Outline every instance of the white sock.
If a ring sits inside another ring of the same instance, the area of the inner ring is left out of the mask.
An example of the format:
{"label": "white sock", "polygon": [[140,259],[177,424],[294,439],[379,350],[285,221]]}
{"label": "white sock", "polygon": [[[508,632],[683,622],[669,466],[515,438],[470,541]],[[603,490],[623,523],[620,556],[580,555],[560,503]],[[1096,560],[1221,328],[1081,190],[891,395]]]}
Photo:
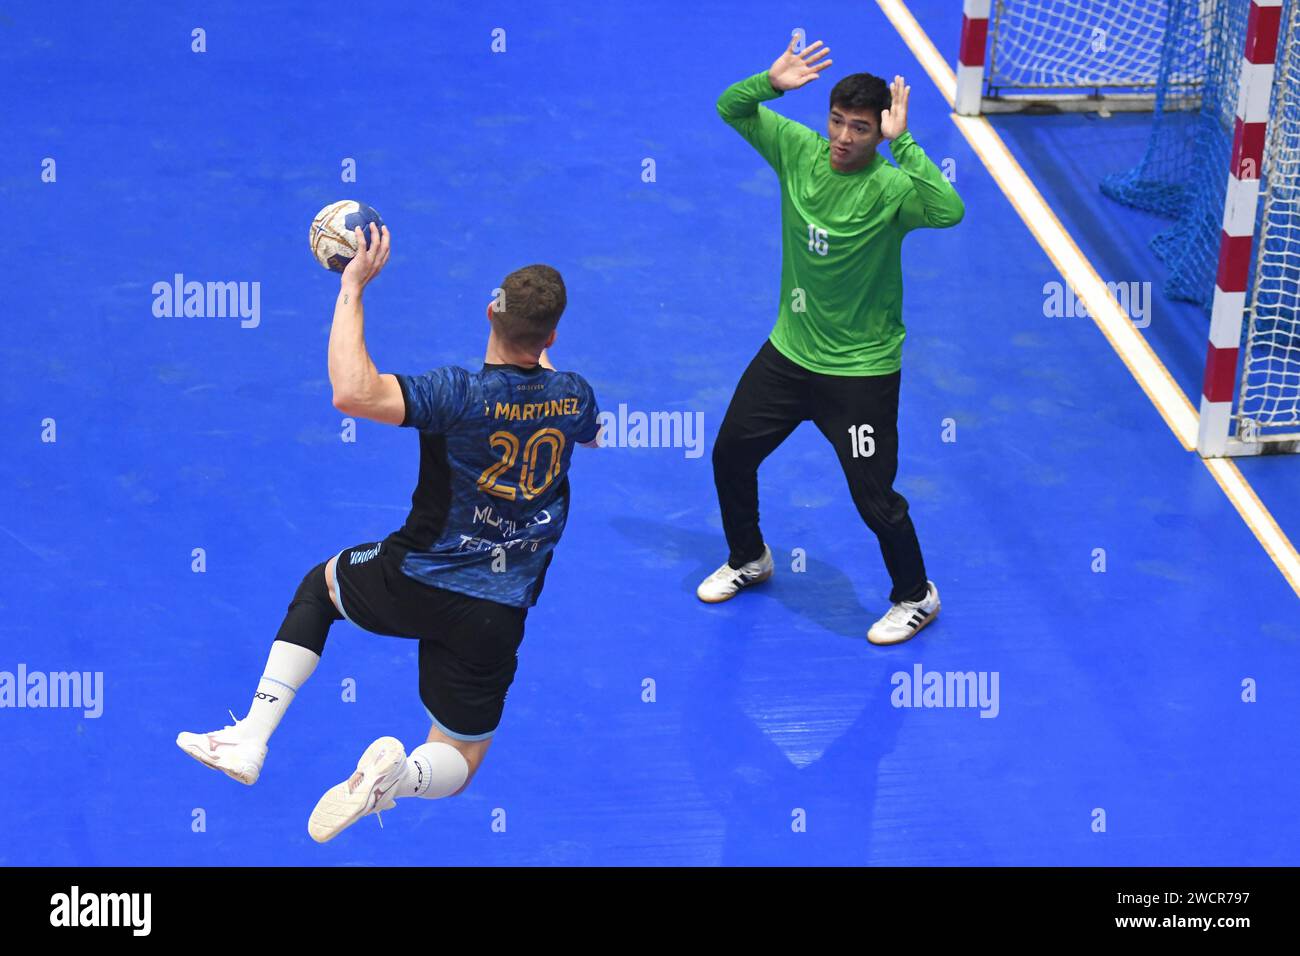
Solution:
{"label": "white sock", "polygon": [[301,686],[313,672],[321,657],[307,648],[276,639],[272,644],[268,660],[247,716],[237,725],[246,740],[255,740],[265,745]]}
{"label": "white sock", "polygon": [[414,796],[432,799],[445,797],[454,793],[463,786],[469,775],[469,768],[465,759],[455,747],[440,741],[423,743],[408,755],[406,774],[394,793],[396,798]]}

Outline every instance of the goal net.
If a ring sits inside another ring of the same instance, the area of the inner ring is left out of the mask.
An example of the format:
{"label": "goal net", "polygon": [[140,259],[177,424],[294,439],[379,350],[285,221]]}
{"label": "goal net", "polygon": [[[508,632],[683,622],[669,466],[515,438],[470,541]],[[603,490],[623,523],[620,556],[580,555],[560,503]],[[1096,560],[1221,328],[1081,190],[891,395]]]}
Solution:
{"label": "goal net", "polygon": [[1279,39],[1279,53],[1267,145],[1264,154],[1262,211],[1258,228],[1254,282],[1247,312],[1240,394],[1235,415],[1238,435],[1244,441],[1287,441],[1300,437],[1300,3],[1294,3]]}
{"label": "goal net", "polygon": [[1050,105],[1054,108],[1089,108],[1078,100],[1092,99],[1091,109],[1104,103],[1121,109],[1127,99],[1131,108],[1150,109],[1160,80],[1163,46],[1167,28],[1167,12],[1161,0],[998,0],[990,14],[990,43],[985,77],[984,112]]}
{"label": "goal net", "polygon": [[[1215,412],[1215,426],[1230,431],[1225,441],[1202,443],[1202,454],[1237,454],[1300,450],[1300,0],[991,0],[966,0],[957,95],[959,112],[978,112],[1144,109],[1152,113],[1149,139],[1135,166],[1103,177],[1101,191],[1115,201],[1169,218],[1171,224],[1151,239],[1152,249],[1169,270],[1163,288],[1167,296],[1216,310],[1206,377],[1236,360],[1232,411]],[[1240,227],[1242,195],[1255,202],[1253,240],[1243,289],[1225,297],[1222,288],[1229,210]],[[1258,169],[1241,166],[1241,111],[1247,94],[1268,108],[1246,132],[1268,130]],[[1262,72],[1244,51],[1265,32],[1258,23],[1271,17],[1277,27],[1276,64]],[[1231,329],[1233,352],[1225,348],[1221,300],[1231,300],[1240,323]],[[986,15],[987,45],[971,24]]]}

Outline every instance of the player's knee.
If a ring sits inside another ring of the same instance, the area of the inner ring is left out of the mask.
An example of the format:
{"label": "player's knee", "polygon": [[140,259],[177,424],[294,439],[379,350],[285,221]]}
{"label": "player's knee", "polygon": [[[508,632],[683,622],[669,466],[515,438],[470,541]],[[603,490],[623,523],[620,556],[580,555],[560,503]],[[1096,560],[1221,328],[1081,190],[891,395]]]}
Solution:
{"label": "player's knee", "polygon": [[893,494],[887,501],[865,500],[858,502],[860,514],[871,529],[877,533],[895,531],[904,527],[909,521],[909,508],[906,500],[902,495]]}
{"label": "player's knee", "polygon": [[330,617],[331,620],[341,620],[343,616],[339,612],[335,595],[327,582],[326,573],[326,562],[322,562],[309,571],[304,577],[290,605],[291,610],[295,605],[303,604]]}
{"label": "player's knee", "polygon": [[715,441],[712,449],[711,458],[715,471],[722,467],[725,461],[725,447],[721,434]]}
{"label": "player's knee", "polygon": [[340,607],[341,603],[337,587],[337,556],[325,563],[324,574],[325,582],[328,595],[332,602],[336,607]]}
{"label": "player's knee", "polygon": [[475,775],[476,769],[477,768],[471,767],[466,778],[459,788],[450,795],[453,796],[458,796],[463,794],[469,787]]}
{"label": "player's knee", "polygon": [[455,795],[462,794],[469,788],[477,773],[483,761],[486,749],[485,747],[474,747],[461,750],[461,755],[466,760],[467,772],[464,782],[457,791]]}
{"label": "player's knee", "polygon": [[492,742],[492,735],[482,739],[468,740],[451,737],[442,729],[441,725],[434,723],[430,728],[425,743],[441,743],[450,747],[458,753],[464,761],[467,768],[466,785],[472,779]]}
{"label": "player's knee", "polygon": [[716,472],[731,472],[743,468],[744,450],[743,443],[737,440],[734,435],[725,430],[720,432],[715,440],[712,452],[712,462]]}
{"label": "player's knee", "polygon": [[331,600],[325,578],[325,563],[320,563],[305,575],[289,606],[285,617],[276,636],[276,640],[301,646],[320,656],[323,652],[328,633],[333,623],[343,618]]}

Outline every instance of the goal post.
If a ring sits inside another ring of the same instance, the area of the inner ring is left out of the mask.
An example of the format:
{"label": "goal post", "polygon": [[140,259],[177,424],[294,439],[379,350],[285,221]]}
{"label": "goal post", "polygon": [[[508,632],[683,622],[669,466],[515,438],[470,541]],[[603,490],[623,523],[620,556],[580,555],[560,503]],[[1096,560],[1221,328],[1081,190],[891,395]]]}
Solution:
{"label": "goal post", "polygon": [[1116,201],[1172,218],[1175,224],[1152,239],[1152,248],[1169,269],[1165,294],[1204,306],[1208,319],[1208,345],[1202,385],[1197,450],[1206,457],[1300,451],[1300,0],[964,0],[955,107],[964,116],[990,112],[1144,109],[1153,111],[1152,133],[1145,155],[1131,171],[1104,177],[1101,191]]}
{"label": "goal post", "polygon": [[981,112],[984,83],[985,61],[991,0],[963,0],[963,18],[956,76],[955,111],[961,115],[977,115]]}
{"label": "goal post", "polygon": [[[1300,426],[1295,417],[1300,388],[1300,337],[1296,337],[1296,268],[1287,260],[1288,215],[1297,212],[1287,201],[1296,188],[1294,153],[1299,145],[1292,130],[1289,145],[1285,136],[1269,136],[1271,98],[1276,87],[1280,114],[1272,132],[1288,130],[1286,83],[1275,87],[1275,80],[1286,75],[1276,70],[1282,0],[1251,0],[1240,69],[1232,151],[1228,170],[1198,432],[1198,451],[1208,457],[1286,450],[1286,424]],[[1261,177],[1268,177],[1268,199],[1278,210],[1259,216]],[[1256,268],[1251,290],[1252,252]],[[1290,397],[1285,394],[1290,365]],[[1300,4],[1290,4],[1293,17]],[[1255,246],[1258,219],[1259,243]]]}

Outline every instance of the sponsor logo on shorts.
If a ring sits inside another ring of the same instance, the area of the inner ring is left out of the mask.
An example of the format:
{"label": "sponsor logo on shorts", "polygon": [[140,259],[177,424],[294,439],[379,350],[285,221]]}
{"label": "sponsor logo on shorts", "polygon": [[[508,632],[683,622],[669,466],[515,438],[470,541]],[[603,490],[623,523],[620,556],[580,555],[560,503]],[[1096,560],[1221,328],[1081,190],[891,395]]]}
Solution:
{"label": "sponsor logo on shorts", "polygon": [[368,561],[376,556],[379,552],[382,545],[378,544],[372,548],[365,551],[353,551],[350,555],[349,565],[356,565]]}

